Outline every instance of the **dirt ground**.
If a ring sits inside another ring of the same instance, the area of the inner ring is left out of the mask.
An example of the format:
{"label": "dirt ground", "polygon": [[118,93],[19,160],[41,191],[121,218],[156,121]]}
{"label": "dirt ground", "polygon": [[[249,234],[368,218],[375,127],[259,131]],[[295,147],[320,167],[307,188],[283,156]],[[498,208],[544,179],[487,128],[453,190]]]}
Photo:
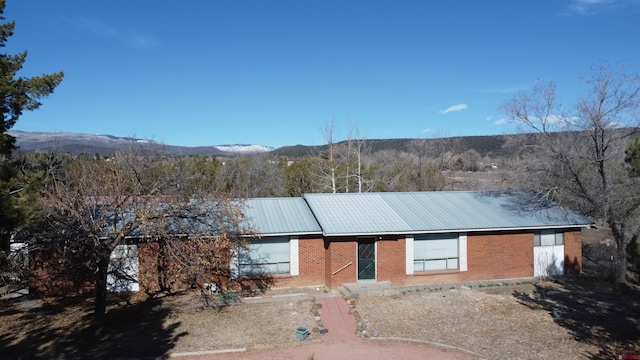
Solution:
{"label": "dirt ground", "polygon": [[[460,354],[478,354],[477,358],[559,359],[610,358],[618,354],[640,354],[640,303],[636,294],[623,294],[591,279],[574,278],[560,281],[528,282],[510,284],[488,283],[470,287],[430,289],[418,288],[408,289],[402,295],[358,298],[355,306],[370,332],[379,336],[373,339],[364,339],[364,347],[379,346],[393,350],[393,343],[403,340],[418,341],[424,349],[434,348]],[[105,330],[97,332],[91,327],[90,300],[67,302],[63,308],[59,303],[34,301],[18,298],[0,300],[0,352],[3,358],[22,359],[74,359],[78,358],[121,359],[161,357],[192,352],[229,349],[245,349],[248,355],[258,350],[299,348],[303,343],[313,347],[322,340],[322,334],[313,334],[301,343],[296,337],[295,328],[302,326],[312,328],[316,321],[311,313],[312,300],[309,296],[292,294],[259,302],[204,308],[191,293],[168,298],[145,301],[112,301]]]}
{"label": "dirt ground", "polygon": [[612,359],[615,355],[640,355],[640,295],[634,290],[622,291],[612,288],[608,280],[610,244],[604,240],[585,241],[584,256],[585,276],[547,281],[500,282],[406,288],[401,295],[359,298],[355,302],[355,309],[373,338],[328,344],[321,334],[313,333],[304,342],[297,339],[295,329],[301,326],[311,329],[318,323],[311,311],[317,291],[308,289],[270,292],[270,297],[204,308],[197,294],[187,293],[155,299],[111,297],[106,326],[99,331],[92,327],[92,299],[81,298],[32,300],[26,296],[5,296],[0,299],[0,359],[131,359],[160,358],[221,350],[242,350],[243,353],[184,357],[184,359],[213,359],[304,358],[340,360],[336,352],[349,359],[387,358],[520,359]]}

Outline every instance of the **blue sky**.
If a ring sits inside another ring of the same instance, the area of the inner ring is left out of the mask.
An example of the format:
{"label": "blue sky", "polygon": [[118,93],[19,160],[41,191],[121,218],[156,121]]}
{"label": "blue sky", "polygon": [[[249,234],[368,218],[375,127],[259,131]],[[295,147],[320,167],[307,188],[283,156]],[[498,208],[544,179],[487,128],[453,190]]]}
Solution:
{"label": "blue sky", "polygon": [[640,0],[513,0],[493,1],[289,0],[93,1],[7,0],[4,17],[17,22],[15,33],[2,51],[11,54],[26,50],[30,53],[20,76],[31,76],[65,70],[65,79],[39,110],[24,113],[12,130],[104,134],[151,139],[173,145],[261,144],[276,147],[299,144],[316,145],[324,143],[321,128],[333,118],[339,139],[345,137],[350,124],[355,124],[367,139],[506,134],[516,131],[497,107],[520,90],[529,90],[537,79],[555,81],[564,103],[572,103],[584,90],[579,77],[589,73],[591,66],[603,61],[630,66],[630,72],[640,73]]}

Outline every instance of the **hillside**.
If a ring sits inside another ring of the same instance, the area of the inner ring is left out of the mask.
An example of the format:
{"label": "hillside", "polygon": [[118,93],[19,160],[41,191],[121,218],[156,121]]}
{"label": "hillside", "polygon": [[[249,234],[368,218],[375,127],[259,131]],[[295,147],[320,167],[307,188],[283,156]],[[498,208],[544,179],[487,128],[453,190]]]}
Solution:
{"label": "hillside", "polygon": [[[497,157],[509,155],[509,151],[503,147],[510,135],[495,135],[493,136],[477,136],[455,137],[440,139],[423,139],[427,142],[444,142],[444,148],[448,147],[446,144],[454,144],[457,149],[457,152],[461,153],[472,149],[478,152],[482,156],[490,156]],[[416,139],[408,138],[399,138],[395,139],[367,139],[366,143],[370,148],[370,152],[373,153],[384,150],[399,151],[409,151],[409,144]],[[272,151],[274,154],[289,158],[293,158],[316,154],[327,150],[327,146],[314,146],[297,145],[293,146],[285,146]],[[339,142],[338,145],[345,143]],[[439,148],[435,145],[434,148]]]}
{"label": "hillside", "polygon": [[[133,145],[151,148],[160,154],[166,156],[188,156],[192,155],[213,156],[229,156],[240,153],[267,153],[271,155],[289,158],[294,158],[321,153],[326,150],[328,146],[311,146],[301,145],[287,146],[275,149],[259,145],[225,145],[192,147],[168,145],[153,141],[126,137],[118,137],[110,135],[95,135],[91,134],[8,131],[9,135],[16,137],[19,152],[60,152],[74,155],[83,154],[98,154],[102,156],[111,154],[118,150],[125,149]],[[424,139],[427,143],[432,142],[434,152],[450,150],[455,147],[457,153],[462,153],[469,150],[476,150],[481,156],[502,157],[510,154],[503,146],[510,135],[497,135],[493,136],[473,136],[430,139]],[[370,154],[385,150],[390,151],[409,151],[409,144],[416,139],[406,138],[396,139],[367,139],[366,144],[370,149]]]}
{"label": "hillside", "polygon": [[18,152],[55,152],[68,153],[74,155],[83,154],[98,154],[102,156],[113,154],[114,152],[134,146],[147,147],[164,156],[186,156],[199,154],[205,156],[223,156],[238,153],[258,153],[272,150],[272,148],[256,145],[233,145],[203,146],[193,147],[168,145],[153,141],[128,137],[118,137],[110,135],[100,135],[60,132],[62,133],[7,131],[9,135],[13,136],[17,139]]}

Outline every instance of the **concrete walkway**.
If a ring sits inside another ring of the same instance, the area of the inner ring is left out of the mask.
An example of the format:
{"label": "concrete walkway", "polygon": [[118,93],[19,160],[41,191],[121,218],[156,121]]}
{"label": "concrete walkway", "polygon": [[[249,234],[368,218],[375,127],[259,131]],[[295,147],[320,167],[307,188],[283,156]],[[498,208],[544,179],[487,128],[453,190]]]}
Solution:
{"label": "concrete walkway", "polygon": [[321,337],[322,341],[327,342],[344,342],[357,340],[360,338],[355,334],[356,328],[356,324],[354,316],[349,313],[349,309],[345,300],[339,296],[332,296],[330,297],[319,298],[315,301],[323,306],[319,310],[321,318],[328,332]]}

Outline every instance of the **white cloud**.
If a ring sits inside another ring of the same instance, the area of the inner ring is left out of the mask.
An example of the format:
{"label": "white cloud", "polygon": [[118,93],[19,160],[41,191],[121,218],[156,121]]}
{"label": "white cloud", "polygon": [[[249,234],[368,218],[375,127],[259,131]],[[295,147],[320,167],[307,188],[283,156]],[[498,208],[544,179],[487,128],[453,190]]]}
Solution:
{"label": "white cloud", "polygon": [[426,128],[422,130],[422,134],[423,132],[424,134],[432,132],[432,129],[430,128]]}
{"label": "white cloud", "polygon": [[459,104],[451,106],[450,107],[444,110],[439,111],[440,114],[446,114],[452,112],[458,112],[467,109],[467,105],[465,104]]}
{"label": "white cloud", "polygon": [[83,18],[77,23],[87,32],[102,37],[115,38],[119,37],[117,31],[106,23],[100,20],[93,18]]}
{"label": "white cloud", "polygon": [[[509,120],[508,119],[503,117],[504,118],[500,118],[493,122],[494,125],[503,125],[509,122]],[[490,120],[489,118],[486,120]]]}
{"label": "white cloud", "polygon": [[78,21],[79,26],[87,33],[96,36],[109,39],[113,39],[126,44],[129,46],[139,50],[147,50],[151,49],[157,45],[157,40],[154,36],[133,31],[125,32],[120,31],[103,21],[95,18],[83,18]]}
{"label": "white cloud", "polygon": [[142,50],[146,50],[154,48],[157,44],[157,39],[153,36],[148,34],[144,34],[133,32],[123,40],[127,41],[131,46],[137,49]]}
{"label": "white cloud", "polygon": [[594,12],[596,8],[600,7],[603,5],[607,5],[615,3],[618,0],[573,0],[568,7],[568,13],[576,15],[587,15]]}

